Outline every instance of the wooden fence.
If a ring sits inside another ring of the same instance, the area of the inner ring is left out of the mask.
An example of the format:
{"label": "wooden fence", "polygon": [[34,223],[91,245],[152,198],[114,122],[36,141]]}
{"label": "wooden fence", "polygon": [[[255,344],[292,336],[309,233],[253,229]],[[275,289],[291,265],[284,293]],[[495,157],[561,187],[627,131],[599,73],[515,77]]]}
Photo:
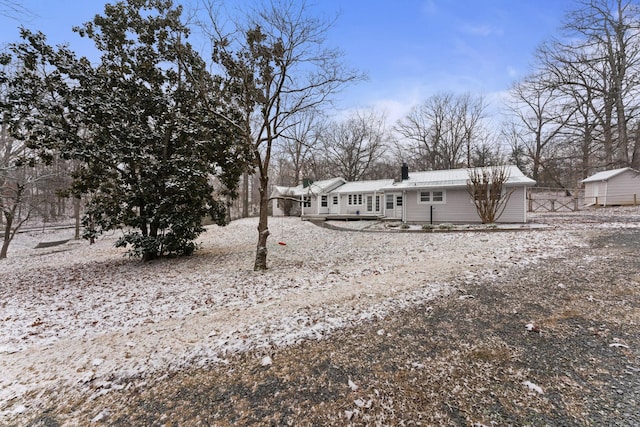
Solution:
{"label": "wooden fence", "polygon": [[578,211],[584,204],[584,194],[583,190],[573,190],[553,188],[535,187],[529,189],[527,193],[528,212],[569,212]]}

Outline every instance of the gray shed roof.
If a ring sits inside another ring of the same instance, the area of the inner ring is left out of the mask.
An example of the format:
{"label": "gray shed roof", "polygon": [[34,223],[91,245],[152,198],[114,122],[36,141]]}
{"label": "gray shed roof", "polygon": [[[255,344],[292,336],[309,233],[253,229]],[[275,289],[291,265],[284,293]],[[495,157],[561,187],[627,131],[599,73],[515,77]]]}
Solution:
{"label": "gray shed roof", "polygon": [[632,171],[635,173],[640,173],[637,171],[629,167],[624,167],[626,168],[622,168],[605,171],[599,172],[591,176],[586,178],[581,181],[583,183],[596,182],[603,181],[607,181],[610,179],[627,171]]}

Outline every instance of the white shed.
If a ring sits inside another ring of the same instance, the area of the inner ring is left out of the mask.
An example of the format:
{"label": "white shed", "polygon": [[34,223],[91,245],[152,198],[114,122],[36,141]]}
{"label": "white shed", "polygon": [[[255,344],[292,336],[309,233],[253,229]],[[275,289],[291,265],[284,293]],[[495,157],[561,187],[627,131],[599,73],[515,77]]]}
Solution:
{"label": "white shed", "polygon": [[640,200],[640,172],[629,167],[599,172],[581,181],[584,185],[585,193],[585,205],[607,206],[616,205],[636,205]]}

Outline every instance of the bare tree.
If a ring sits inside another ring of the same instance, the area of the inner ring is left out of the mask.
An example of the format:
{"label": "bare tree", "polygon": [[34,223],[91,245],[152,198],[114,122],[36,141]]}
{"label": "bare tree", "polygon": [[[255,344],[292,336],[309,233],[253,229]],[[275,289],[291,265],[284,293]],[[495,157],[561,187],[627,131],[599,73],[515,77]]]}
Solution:
{"label": "bare tree", "polygon": [[[32,210],[32,205],[25,203],[29,197],[30,186],[33,180],[24,164],[26,160],[23,160],[25,149],[23,142],[15,139],[11,133],[11,124],[16,120],[10,99],[13,81],[16,74],[16,68],[11,62],[11,57],[7,54],[0,54],[0,107],[0,222],[3,226],[2,244],[0,250],[0,259],[6,258],[9,245],[19,229],[30,217]],[[26,213],[20,212],[24,206]]]}
{"label": "bare tree", "polygon": [[332,24],[312,16],[305,2],[274,0],[251,9],[244,23],[238,23],[232,32],[225,32],[214,3],[209,1],[206,5],[210,20],[208,29],[212,40],[214,61],[224,74],[222,88],[229,100],[243,112],[243,117],[226,117],[246,140],[246,145],[250,152],[252,163],[259,177],[259,213],[258,238],[254,270],[267,269],[268,210],[269,202],[269,172],[274,144],[296,121],[299,114],[316,109],[328,102],[331,96],[345,84],[360,79],[361,75],[345,67],[341,61],[342,55],[338,50],[325,48],[325,37]]}
{"label": "bare tree", "polygon": [[22,1],[8,0],[0,0],[0,15],[17,20],[21,17],[27,18],[31,18],[35,15],[31,11],[24,6]]}
{"label": "bare tree", "polygon": [[2,243],[0,249],[0,259],[6,258],[9,246],[19,229],[37,213],[42,214],[42,200],[37,194],[37,186],[53,182],[54,176],[46,168],[36,169],[35,160],[22,141],[16,140],[10,133],[10,113],[3,111],[0,126],[0,224],[2,224]]}
{"label": "bare tree", "polygon": [[474,143],[482,129],[482,120],[484,116],[485,104],[482,98],[466,94],[457,96],[451,93],[444,93],[432,96],[423,103],[415,107],[402,119],[397,123],[394,129],[399,136],[408,141],[416,164],[422,169],[449,169],[471,165]]}
{"label": "bare tree", "polygon": [[583,176],[590,172],[594,148],[599,148],[598,153],[602,153],[595,166],[632,166],[635,158],[640,164],[640,147],[632,136],[634,128],[629,128],[637,117],[640,104],[637,100],[640,92],[640,8],[631,0],[581,0],[578,9],[568,14],[562,30],[562,37],[543,44],[538,50],[537,58],[547,74],[553,76],[551,84],[572,97],[572,101],[577,107],[574,117],[568,122],[581,137],[581,147]]}
{"label": "bare tree", "polygon": [[506,190],[505,185],[509,178],[509,173],[506,167],[500,166],[494,166],[490,167],[469,169],[469,178],[467,184],[467,190],[473,201],[482,223],[495,223],[503,213],[509,199],[514,190]]}
{"label": "bare tree", "polygon": [[357,181],[363,179],[376,160],[382,155],[385,148],[385,140],[386,136],[384,115],[371,110],[357,111],[341,122],[333,122],[327,126],[322,135],[322,140],[325,158],[334,175],[340,175],[348,181]]}
{"label": "bare tree", "polygon": [[511,89],[511,102],[508,106],[510,114],[514,120],[512,124],[517,126],[517,130],[513,129],[510,134],[517,137],[520,141],[512,141],[512,147],[517,146],[525,148],[527,157],[531,160],[531,168],[532,178],[537,181],[544,166],[544,160],[554,142],[558,142],[559,138],[565,130],[566,123],[574,112],[565,110],[566,104],[561,101],[562,94],[557,88],[546,84],[543,75],[532,75],[517,83]]}
{"label": "bare tree", "polygon": [[281,160],[280,171],[281,179],[280,183],[289,186],[294,186],[301,182],[302,178],[310,176],[309,163],[312,155],[315,150],[319,149],[321,134],[325,119],[322,113],[317,111],[308,111],[300,114],[293,124],[284,131],[282,140],[278,149]]}

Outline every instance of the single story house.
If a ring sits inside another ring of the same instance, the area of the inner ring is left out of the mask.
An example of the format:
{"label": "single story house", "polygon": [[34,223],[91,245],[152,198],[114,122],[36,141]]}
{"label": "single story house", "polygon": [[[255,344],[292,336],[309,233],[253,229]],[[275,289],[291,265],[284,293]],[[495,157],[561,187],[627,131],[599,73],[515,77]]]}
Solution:
{"label": "single story house", "polygon": [[348,182],[331,191],[329,194],[321,196],[321,199],[329,203],[329,213],[333,215],[357,215],[372,217],[378,217],[382,216],[384,210],[383,203],[384,194],[381,189],[392,184],[392,179],[375,180]]}
{"label": "single story house", "polygon": [[[416,172],[410,172],[405,164],[401,171],[401,180],[395,181],[393,179],[349,182],[341,178],[316,182],[307,187],[301,185],[296,187],[275,187],[272,197],[274,201],[273,216],[285,215],[282,205],[286,199],[297,201],[300,208],[289,215],[300,215],[305,218],[380,218],[412,223],[477,223],[481,221],[473,200],[467,189],[470,169],[462,169]],[[505,223],[526,223],[527,202],[526,198],[527,187],[535,185],[535,181],[527,177],[515,166],[504,166],[508,177],[504,185],[503,192],[510,194],[504,210],[497,221]]]}
{"label": "single story house", "polygon": [[581,181],[584,185],[586,205],[600,205],[604,206],[619,205],[635,205],[639,201],[640,195],[640,172],[629,167],[599,172]]}
{"label": "single story house", "polygon": [[329,214],[329,207],[321,201],[321,196],[346,183],[343,178],[330,178],[332,179],[322,180],[315,182],[304,182],[295,187],[275,186],[270,196],[272,203],[272,216],[298,216],[308,214]]}
{"label": "single story house", "polygon": [[[467,189],[471,168],[417,172],[409,172],[403,165],[402,180],[380,189],[385,193],[385,217],[412,223],[476,223],[481,221],[473,200]],[[496,221],[504,223],[526,223],[527,201],[526,203],[527,187],[535,185],[535,181],[527,177],[515,166],[504,166],[507,177],[503,187],[503,193],[507,192],[510,194],[503,213]]]}

